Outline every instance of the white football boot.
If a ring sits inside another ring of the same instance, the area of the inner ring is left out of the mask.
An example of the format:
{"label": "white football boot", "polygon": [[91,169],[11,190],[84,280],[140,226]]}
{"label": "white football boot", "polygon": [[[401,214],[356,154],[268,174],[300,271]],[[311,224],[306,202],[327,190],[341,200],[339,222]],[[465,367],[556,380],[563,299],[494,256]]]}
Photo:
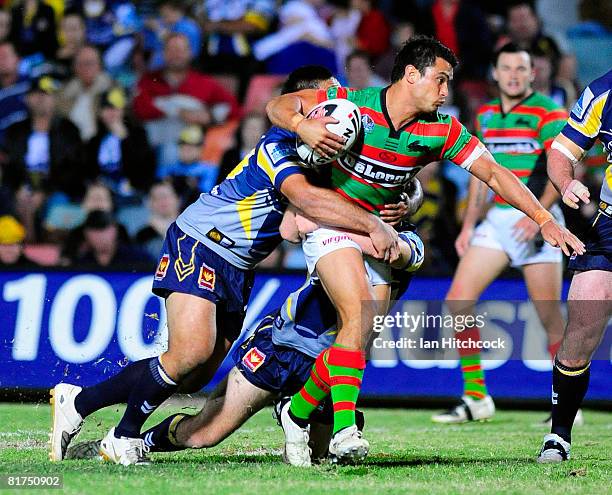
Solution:
{"label": "white football boot", "polygon": [[309,434],[310,426],[303,428],[294,422],[291,418],[289,414],[290,401],[288,401],[280,408],[280,423],[283,429],[285,436],[285,444],[283,454],[283,461],[291,465],[301,467],[311,467],[311,451],[308,445],[309,441]]}
{"label": "white football boot", "polygon": [[343,429],[336,433],[332,438],[329,447],[329,456],[332,463],[353,463],[361,461],[366,457],[369,451],[369,442],[362,437],[362,432],[358,430],[357,424]]}
{"label": "white football boot", "polygon": [[475,400],[468,396],[463,396],[460,404],[446,412],[434,415],[430,418],[433,422],[447,424],[459,424],[474,421],[483,421],[491,419],[495,413],[495,405],[490,395],[486,395],[482,400]]}
{"label": "white football boot", "polygon": [[150,462],[146,455],[149,451],[149,447],[145,445],[144,440],[140,438],[129,438],[127,437],[115,438],[115,428],[113,427],[105,437],[101,440],[99,453],[103,460],[112,462],[126,466],[131,465],[148,465]]}
{"label": "white football boot", "polygon": [[64,459],[70,441],[77,435],[81,428],[84,420],[76,410],[74,404],[75,398],[82,389],[81,387],[65,383],[60,383],[50,390],[50,400],[52,416],[52,431],[50,435],[50,446],[49,457],[51,461],[60,461]]}
{"label": "white football boot", "polygon": [[537,463],[559,463],[570,459],[570,453],[571,445],[560,437],[559,435],[550,433],[544,437],[543,444],[538,457],[537,458]]}

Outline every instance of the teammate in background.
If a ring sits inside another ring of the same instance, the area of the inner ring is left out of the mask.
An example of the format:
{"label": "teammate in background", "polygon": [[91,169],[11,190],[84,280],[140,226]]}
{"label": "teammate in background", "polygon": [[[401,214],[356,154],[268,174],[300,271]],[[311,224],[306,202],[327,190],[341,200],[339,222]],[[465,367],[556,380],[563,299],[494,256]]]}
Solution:
{"label": "teammate in background", "polygon": [[[336,333],[336,311],[316,277],[309,277],[301,287],[289,295],[281,307],[272,311],[262,319],[252,335],[233,352],[234,365],[227,377],[213,392],[198,415],[173,414],[143,433],[142,437],[151,452],[164,452],[195,448],[210,448],[220,443],[235,431],[248,419],[274,400],[295,394],[311,377],[315,378],[326,370],[312,370],[316,357],[334,341]],[[400,233],[400,257],[394,264],[393,298],[398,299],[407,288],[414,272],[420,267],[424,256],[424,245],[416,233],[408,231]],[[305,466],[310,465],[311,458],[320,459],[326,453],[331,433],[331,415],[325,407],[315,419],[312,451]],[[69,452],[68,458],[84,458],[97,457],[98,453],[95,447],[101,440],[76,444]],[[386,297],[388,289],[385,285],[378,285],[373,288],[381,300]],[[282,456],[289,463],[288,451]]]}
{"label": "teammate in background", "polygon": [[561,345],[557,352],[553,369],[552,408],[552,422],[551,433],[545,436],[538,459],[540,463],[560,462],[570,459],[571,432],[575,417],[588,388],[591,359],[603,335],[604,330],[612,314],[612,70],[587,86],[572,110],[566,125],[553,143],[548,159],[548,176],[561,195],[564,203],[573,208],[578,208],[580,202],[590,203],[590,194],[587,188],[574,178],[574,167],[599,138],[608,152],[608,165],[600,194],[598,209],[586,238],[586,252],[572,255],[568,268],[575,271],[568,295],[568,321]]}
{"label": "teammate in background", "polygon": [[[127,402],[127,408],[119,424],[108,433],[101,443],[101,455],[108,460],[126,465],[146,462],[146,447],[140,436],[141,427],[153,411],[180,388],[198,390],[212,377],[233,343],[240,333],[251,289],[255,266],[281,242],[279,227],[288,201],[322,222],[369,235],[380,258],[397,258],[397,232],[378,217],[367,212],[328,189],[313,186],[308,182],[296,151],[296,134],[273,127],[262,138],[255,149],[241,161],[223,182],[188,207],[168,229],[153,283],[153,292],[166,299],[168,331],[168,350],[160,356],[131,363],[114,377],[94,386],[85,388],[63,383],[51,390],[53,423],[50,458],[55,461],[62,460],[71,439],[80,429],[86,416],[108,405]],[[337,83],[326,69],[315,66],[299,70],[288,79],[285,91],[307,88],[326,88]],[[401,210],[392,212],[401,218]],[[334,119],[323,118],[324,123]]]}
{"label": "teammate in background", "polygon": [[[343,139],[328,131],[322,120],[304,118],[316,104],[330,98],[346,98],[358,105],[362,115],[363,143],[355,145],[345,156],[332,164],[331,183],[334,190],[371,212],[378,213],[401,192],[402,185],[428,163],[441,159],[451,160],[485,182],[512,205],[520,209],[537,223],[545,240],[569,253],[569,247],[582,252],[583,244],[557,222],[515,175],[497,164],[483,145],[454,118],[436,112],[445,100],[457,60],[451,50],[432,38],[417,37],[407,41],[398,54],[391,75],[392,84],[385,88],[369,88],[355,91],[345,88],[331,88],[326,91],[307,90],[273,99],[266,108],[273,124],[296,132],[307,145],[328,156],[340,148]],[[330,379],[327,384],[309,380],[301,393],[293,396],[289,406],[280,411],[288,449],[307,454],[308,418],[319,402],[326,396],[328,386],[334,405],[334,434],[330,444],[330,454],[340,462],[363,459],[370,447],[356,427],[354,413],[365,365],[364,348],[371,334],[373,317],[376,313],[375,297],[368,283],[363,258],[341,231],[323,227],[307,235],[303,247],[309,271],[317,274],[338,312],[338,336],[335,343],[317,357],[315,368],[326,369]]]}
{"label": "teammate in background", "polygon": [[[548,349],[553,358],[562,337],[564,325],[559,304],[562,285],[562,250],[538,239],[539,228],[536,222],[512,207],[498,195],[494,197],[492,207],[487,201],[489,191],[484,183],[472,176],[470,183],[468,203],[462,229],[455,243],[460,260],[446,299],[451,310],[468,311],[472,308],[453,308],[453,303],[465,306],[477,301],[485,289],[510,265],[521,269],[529,294],[548,337]],[[502,47],[495,54],[493,75],[499,90],[499,97],[479,108],[476,120],[476,135],[482,140],[497,162],[518,177],[553,215],[559,224],[564,224],[562,212],[557,203],[559,196],[546,176],[546,155],[554,138],[561,131],[568,113],[548,97],[533,90],[532,85],[535,75],[534,66],[529,52],[510,42]],[[432,421],[440,423],[460,423],[491,418],[495,411],[494,402],[488,392],[478,350],[474,347],[459,352],[464,388],[461,403],[445,413],[432,416]],[[457,338],[467,341],[480,339],[478,327],[458,333]],[[483,222],[475,228],[486,206],[490,207]]]}

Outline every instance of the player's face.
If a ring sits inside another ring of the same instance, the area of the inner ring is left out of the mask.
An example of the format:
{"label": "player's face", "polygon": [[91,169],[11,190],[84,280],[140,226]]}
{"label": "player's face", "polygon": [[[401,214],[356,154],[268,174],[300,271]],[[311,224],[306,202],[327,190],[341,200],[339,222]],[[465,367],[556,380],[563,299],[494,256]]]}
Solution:
{"label": "player's face", "polygon": [[426,68],[424,74],[417,73],[413,88],[413,95],[415,103],[421,112],[433,112],[438,110],[438,108],[444,104],[449,92],[449,83],[453,76],[453,70],[451,65],[445,60],[437,57],[434,65]]}
{"label": "player's face", "polygon": [[531,85],[534,79],[534,71],[530,61],[530,58],[527,52],[519,52],[517,53],[502,53],[499,57],[493,73],[494,79],[497,81],[500,92],[510,98],[519,98],[524,96],[531,89]]}

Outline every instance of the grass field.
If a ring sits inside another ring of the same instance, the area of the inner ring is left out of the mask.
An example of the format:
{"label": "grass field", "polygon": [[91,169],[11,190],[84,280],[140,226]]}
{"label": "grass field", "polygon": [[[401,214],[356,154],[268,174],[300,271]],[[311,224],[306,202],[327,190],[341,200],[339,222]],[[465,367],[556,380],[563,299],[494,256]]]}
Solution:
{"label": "grass field", "polygon": [[[272,419],[270,410],[263,410],[224,443],[214,449],[153,455],[153,465],[124,467],[93,461],[67,461],[53,464],[47,461],[47,440],[50,412],[47,405],[0,404],[0,475],[18,474],[43,475],[64,474],[64,488],[48,493],[91,494],[219,494],[232,493],[271,495],[290,493],[298,495],[327,493],[360,495],[364,493],[459,494],[523,493],[528,494],[597,494],[610,493],[612,466],[612,415],[600,412],[585,411],[586,425],[574,431],[573,461],[559,465],[538,465],[533,461],[546,428],[538,424],[544,416],[543,412],[500,411],[491,422],[447,427],[430,423],[428,410],[366,409],[366,435],[373,448],[364,466],[317,466],[310,469],[296,469],[281,463],[282,433]],[[89,417],[78,441],[100,437],[119,419],[119,408],[109,408]],[[176,406],[164,406],[151,420],[155,420],[182,408]],[[32,492],[40,494],[46,491],[39,489]]]}

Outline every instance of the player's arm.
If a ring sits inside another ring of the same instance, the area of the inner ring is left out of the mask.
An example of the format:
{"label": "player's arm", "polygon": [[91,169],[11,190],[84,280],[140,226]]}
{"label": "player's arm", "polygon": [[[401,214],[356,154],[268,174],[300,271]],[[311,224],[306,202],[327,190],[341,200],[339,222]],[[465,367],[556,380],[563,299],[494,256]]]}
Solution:
{"label": "player's arm", "polygon": [[389,261],[397,260],[398,253],[398,235],[394,228],[386,224],[378,217],[370,213],[331,190],[315,186],[309,183],[305,176],[301,174],[292,174],[283,181],[280,187],[281,193],[297,208],[316,223],[345,230],[349,230],[363,233],[369,236],[375,248],[379,258]]}
{"label": "player's arm", "polygon": [[580,200],[588,204],[590,201],[590,194],[587,188],[579,181],[574,178],[574,166],[583,158],[585,151],[563,134],[559,134],[555,139],[548,155],[547,166],[547,173],[552,183],[562,196],[562,201],[571,208],[578,209]]}
{"label": "player's arm", "polygon": [[326,117],[315,119],[306,119],[305,115],[317,104],[317,90],[307,89],[298,92],[282,95],[272,99],[266,106],[266,112],[272,124],[298,134],[303,141],[317,152],[324,156],[331,156],[341,149],[345,138],[327,130],[326,124],[337,123],[337,120],[332,117]]}
{"label": "player's arm", "polygon": [[570,248],[580,254],[584,253],[584,244],[570,232],[556,222],[550,213],[546,210],[529,190],[512,172],[496,163],[491,154],[486,150],[472,162],[469,170],[472,174],[485,183],[511,205],[520,210],[537,223],[545,240],[555,247],[559,246],[566,255],[570,255]]}
{"label": "player's arm", "polygon": [[487,199],[489,190],[486,184],[474,176],[471,176],[469,184],[468,195],[466,211],[464,217],[461,231],[455,242],[455,247],[459,257],[463,256],[467,250],[470,242],[473,235],[475,226],[482,214],[487,203]]}
{"label": "player's arm", "polygon": [[[524,216],[513,225],[513,236],[519,241],[529,241],[537,235],[540,229],[537,223],[528,217]],[[558,200],[560,196],[550,181],[548,179],[543,194],[539,197],[539,201],[545,209],[549,210]]]}

